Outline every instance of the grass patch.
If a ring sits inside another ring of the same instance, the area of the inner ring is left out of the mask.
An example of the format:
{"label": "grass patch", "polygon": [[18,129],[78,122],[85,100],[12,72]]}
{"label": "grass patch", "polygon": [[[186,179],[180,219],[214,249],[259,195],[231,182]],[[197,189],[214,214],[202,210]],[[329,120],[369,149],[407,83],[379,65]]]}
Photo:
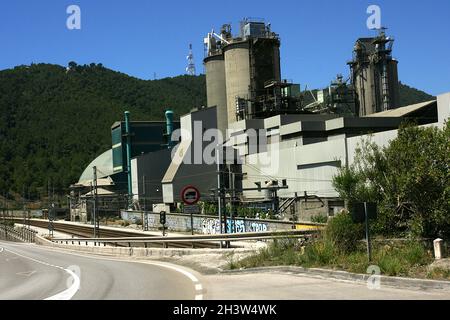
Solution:
{"label": "grass patch", "polygon": [[3,221],[4,220],[0,221],[0,226],[4,226],[6,225],[8,227],[12,227],[12,229],[15,225],[15,222],[10,220],[5,220]]}
{"label": "grass patch", "polygon": [[289,265],[300,266],[308,268],[327,268],[346,271],[356,273],[366,273],[367,269],[370,265],[375,265],[379,266],[383,275],[396,276],[413,277],[450,280],[450,272],[445,270],[435,270],[431,272],[427,272],[427,267],[433,260],[431,253],[427,251],[421,243],[413,241],[409,241],[405,243],[394,246],[374,246],[373,251],[373,260],[369,263],[364,246],[360,246],[351,252],[344,252],[330,240],[323,237],[304,245],[294,239],[278,240],[274,241],[254,255],[245,258],[239,261],[234,261],[229,265],[230,269],[241,269],[268,266],[278,266]]}

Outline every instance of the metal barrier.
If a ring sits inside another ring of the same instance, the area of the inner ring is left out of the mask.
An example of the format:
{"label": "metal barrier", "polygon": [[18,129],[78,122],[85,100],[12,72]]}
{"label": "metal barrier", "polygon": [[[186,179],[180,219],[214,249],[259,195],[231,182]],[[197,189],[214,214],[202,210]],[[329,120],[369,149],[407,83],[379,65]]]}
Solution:
{"label": "metal barrier", "polygon": [[35,242],[35,237],[36,233],[34,230],[24,227],[16,228],[4,225],[0,225],[0,235],[6,240],[19,241],[33,243]]}
{"label": "metal barrier", "polygon": [[149,246],[156,245],[163,248],[174,247],[210,248],[215,247],[219,247],[219,244],[223,243],[239,241],[262,240],[287,239],[301,239],[306,240],[314,236],[318,231],[310,230],[307,231],[294,230],[290,231],[267,232],[251,233],[227,234],[205,235],[196,235],[168,237],[130,237],[108,238],[56,238],[51,241],[58,244],[87,245],[92,244],[96,246],[111,244],[115,246],[124,245],[130,247],[134,244],[142,245],[146,248]]}

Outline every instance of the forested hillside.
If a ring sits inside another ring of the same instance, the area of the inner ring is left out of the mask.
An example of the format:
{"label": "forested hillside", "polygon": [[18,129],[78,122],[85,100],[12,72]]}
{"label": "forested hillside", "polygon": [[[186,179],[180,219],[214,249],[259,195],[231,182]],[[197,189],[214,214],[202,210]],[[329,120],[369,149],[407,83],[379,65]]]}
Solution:
{"label": "forested hillside", "polygon": [[182,76],[152,81],[141,80],[105,68],[101,65],[78,66],[72,62],[70,70],[57,65],[39,64],[18,67],[0,72],[0,189],[1,195],[8,191],[25,195],[35,199],[47,193],[47,185],[49,180],[56,193],[62,193],[72,183],[77,181],[84,168],[98,155],[109,148],[111,143],[110,128],[115,121],[122,119],[124,110],[130,110],[132,120],[164,120],[164,109],[171,108],[177,116],[189,112],[193,107],[205,105],[206,96],[204,76]]}

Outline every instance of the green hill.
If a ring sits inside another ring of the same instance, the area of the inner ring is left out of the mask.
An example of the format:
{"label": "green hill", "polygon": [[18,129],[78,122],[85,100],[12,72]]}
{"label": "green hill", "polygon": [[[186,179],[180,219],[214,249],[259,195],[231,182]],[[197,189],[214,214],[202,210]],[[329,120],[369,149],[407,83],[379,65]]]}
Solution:
{"label": "green hill", "polygon": [[[177,116],[187,113],[194,107],[206,105],[205,76],[181,76],[151,81],[142,80],[105,68],[100,64],[79,66],[70,62],[70,69],[56,65],[38,64],[0,71],[0,169],[0,196],[8,192],[17,195],[24,193],[28,199],[37,199],[46,195],[48,182],[54,187],[55,193],[64,194],[68,186],[78,179],[85,167],[99,154],[109,148],[111,143],[110,128],[113,123],[122,118],[124,110],[130,110],[132,119],[147,120],[164,120],[164,110],[171,108]],[[428,100],[433,97],[420,91],[401,85],[402,105]]]}
{"label": "green hill", "polygon": [[0,72],[0,158],[0,191],[2,195],[9,191],[25,195],[35,199],[46,194],[48,181],[55,187],[55,193],[63,193],[68,186],[79,178],[86,165],[102,152],[109,148],[111,143],[110,128],[115,121],[122,119],[124,110],[130,110],[132,119],[147,120],[164,120],[164,110],[171,108],[177,116],[187,113],[191,108],[206,104],[205,76],[182,76],[151,81],[140,80],[105,68],[101,65],[78,66],[71,62],[72,69],[68,71],[64,67],[46,64],[37,64],[29,66],[22,66]]}

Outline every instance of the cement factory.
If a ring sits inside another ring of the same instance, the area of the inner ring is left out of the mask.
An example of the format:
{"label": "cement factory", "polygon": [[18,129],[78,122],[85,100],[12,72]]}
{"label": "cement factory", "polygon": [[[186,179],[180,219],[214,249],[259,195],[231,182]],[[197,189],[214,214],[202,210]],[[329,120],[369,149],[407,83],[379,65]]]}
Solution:
{"label": "cement factory", "polygon": [[[137,121],[128,113],[111,127],[111,147],[88,165],[78,181],[71,186],[70,216],[72,221],[93,222],[95,209],[100,215],[121,214],[124,219],[141,219],[146,227],[155,227],[154,214],[165,210],[173,222],[173,230],[188,220],[183,210],[181,193],[186,186],[195,186],[201,195],[200,211],[196,216],[220,217],[219,228],[230,219],[246,219],[238,214],[238,208],[253,208],[290,227],[293,223],[310,221],[313,216],[333,216],[345,207],[332,185],[332,180],[338,169],[352,164],[358,144],[369,138],[381,146],[396,138],[398,127],[406,120],[413,120],[421,126],[443,126],[450,113],[450,93],[438,96],[436,100],[400,107],[399,84],[397,67],[398,61],[392,57],[394,40],[382,30],[374,37],[357,39],[354,44],[349,44],[349,78],[338,75],[328,88],[314,92],[302,90],[300,85],[283,79],[280,61],[280,38],[266,22],[247,19],[242,21],[236,36],[230,25],[223,25],[219,32],[210,31],[204,39],[205,51],[204,64],[206,77],[207,105],[198,107],[176,121],[172,110],[165,111],[166,121]],[[218,129],[223,137],[223,143],[217,143],[211,148],[212,139],[204,139],[209,129]],[[207,232],[200,217],[195,228],[197,232]],[[209,152],[217,160],[212,163],[201,156]],[[268,221],[263,228],[276,228]],[[227,230],[238,232],[234,227]]]}

